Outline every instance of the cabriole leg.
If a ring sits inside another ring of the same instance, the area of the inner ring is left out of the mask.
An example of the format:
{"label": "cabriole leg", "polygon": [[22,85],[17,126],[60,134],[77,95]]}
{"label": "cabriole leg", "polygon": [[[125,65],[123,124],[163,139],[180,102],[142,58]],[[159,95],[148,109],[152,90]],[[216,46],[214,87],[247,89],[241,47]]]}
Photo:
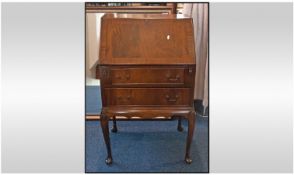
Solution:
{"label": "cabriole leg", "polygon": [[186,149],[185,162],[189,164],[193,161],[192,160],[190,156],[190,149],[192,141],[194,129],[195,127],[195,121],[196,115],[195,117],[195,112],[191,112],[188,117],[187,120],[188,118],[188,132],[186,145]]}
{"label": "cabriole leg", "polygon": [[112,163],[112,159],[111,148],[109,134],[108,117],[106,115],[102,114],[101,115],[100,122],[102,130],[105,143],[106,144],[107,152],[106,164],[108,164],[108,165]]}

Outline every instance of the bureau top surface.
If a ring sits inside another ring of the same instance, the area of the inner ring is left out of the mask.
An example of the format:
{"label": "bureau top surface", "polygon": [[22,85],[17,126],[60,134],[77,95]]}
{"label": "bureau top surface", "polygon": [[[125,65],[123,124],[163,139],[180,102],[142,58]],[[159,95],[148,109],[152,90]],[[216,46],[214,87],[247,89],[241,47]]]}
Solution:
{"label": "bureau top surface", "polygon": [[196,56],[195,52],[193,23],[192,19],[181,15],[149,14],[107,14],[102,18],[101,27],[99,59],[99,64],[102,65],[126,64],[130,65],[137,64],[195,64]]}
{"label": "bureau top surface", "polygon": [[191,18],[185,15],[179,14],[130,14],[112,13],[108,13],[110,14],[106,14],[101,18],[106,19],[143,19],[170,19],[174,20],[187,19],[191,19]]}

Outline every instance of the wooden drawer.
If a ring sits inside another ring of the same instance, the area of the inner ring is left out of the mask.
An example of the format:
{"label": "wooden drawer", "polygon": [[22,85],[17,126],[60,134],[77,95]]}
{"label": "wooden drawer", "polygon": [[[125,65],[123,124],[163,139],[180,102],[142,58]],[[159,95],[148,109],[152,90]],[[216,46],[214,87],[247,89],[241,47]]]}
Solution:
{"label": "wooden drawer", "polygon": [[191,68],[185,67],[172,67],[168,66],[164,67],[165,66],[159,67],[153,66],[147,67],[149,66],[129,67],[123,67],[111,66],[113,67],[102,66],[100,69],[100,75],[106,74],[109,76],[100,77],[105,85],[112,86],[152,86],[161,87],[166,85],[175,86],[185,86],[189,87],[193,86],[194,74],[194,68],[190,67]]}
{"label": "wooden drawer", "polygon": [[106,88],[104,89],[106,100],[106,105],[108,106],[119,105],[124,105],[147,106],[155,106],[170,105],[187,106],[191,106],[193,99],[192,101],[191,94],[191,89],[189,88]]}

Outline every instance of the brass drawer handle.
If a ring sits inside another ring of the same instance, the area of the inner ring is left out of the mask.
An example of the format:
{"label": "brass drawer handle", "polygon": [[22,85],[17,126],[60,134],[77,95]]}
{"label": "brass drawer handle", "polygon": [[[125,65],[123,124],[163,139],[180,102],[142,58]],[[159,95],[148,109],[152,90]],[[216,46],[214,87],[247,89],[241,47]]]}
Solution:
{"label": "brass drawer handle", "polygon": [[125,76],[127,81],[128,80],[130,79],[130,74],[126,74]]}
{"label": "brass drawer handle", "polygon": [[172,98],[168,95],[166,95],[166,100],[169,102],[176,102],[178,98],[178,95],[175,96],[175,98]]}
{"label": "brass drawer handle", "polygon": [[179,74],[178,76],[177,74],[175,78],[171,78],[169,74],[167,77],[169,81],[178,81],[180,78]]}
{"label": "brass drawer handle", "polygon": [[176,102],[178,100],[176,99],[169,99],[166,101],[172,102]]}
{"label": "brass drawer handle", "polygon": [[170,78],[167,80],[172,81],[178,81],[180,79],[178,78]]}
{"label": "brass drawer handle", "polygon": [[123,101],[129,101],[131,98],[132,97],[128,95],[127,97],[120,97],[122,96],[117,97],[118,100]]}
{"label": "brass drawer handle", "polygon": [[129,80],[130,78],[130,74],[124,74],[126,75],[122,77],[121,75],[116,75],[115,77],[116,79],[120,79],[124,78],[125,80]]}

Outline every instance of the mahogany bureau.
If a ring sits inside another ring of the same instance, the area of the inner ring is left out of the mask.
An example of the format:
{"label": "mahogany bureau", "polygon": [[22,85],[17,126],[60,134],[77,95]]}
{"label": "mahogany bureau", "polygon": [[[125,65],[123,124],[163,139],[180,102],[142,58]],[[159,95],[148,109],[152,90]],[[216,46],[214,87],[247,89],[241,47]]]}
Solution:
{"label": "mahogany bureau", "polygon": [[105,14],[101,20],[101,34],[99,60],[96,71],[100,78],[102,102],[102,108],[100,118],[105,144],[106,142],[107,154],[106,163],[111,165],[112,161],[111,147],[110,143],[108,121],[113,119],[113,132],[117,132],[116,120],[116,116],[123,116],[128,118],[139,117],[143,119],[153,119],[158,117],[173,118],[178,119],[178,130],[182,132],[181,122],[181,118],[188,119],[188,130],[185,159],[186,163],[191,163],[190,150],[195,122],[195,115],[193,99],[194,95],[195,67],[196,69],[194,44],[193,23],[192,19],[184,16],[175,15],[149,14]]}

